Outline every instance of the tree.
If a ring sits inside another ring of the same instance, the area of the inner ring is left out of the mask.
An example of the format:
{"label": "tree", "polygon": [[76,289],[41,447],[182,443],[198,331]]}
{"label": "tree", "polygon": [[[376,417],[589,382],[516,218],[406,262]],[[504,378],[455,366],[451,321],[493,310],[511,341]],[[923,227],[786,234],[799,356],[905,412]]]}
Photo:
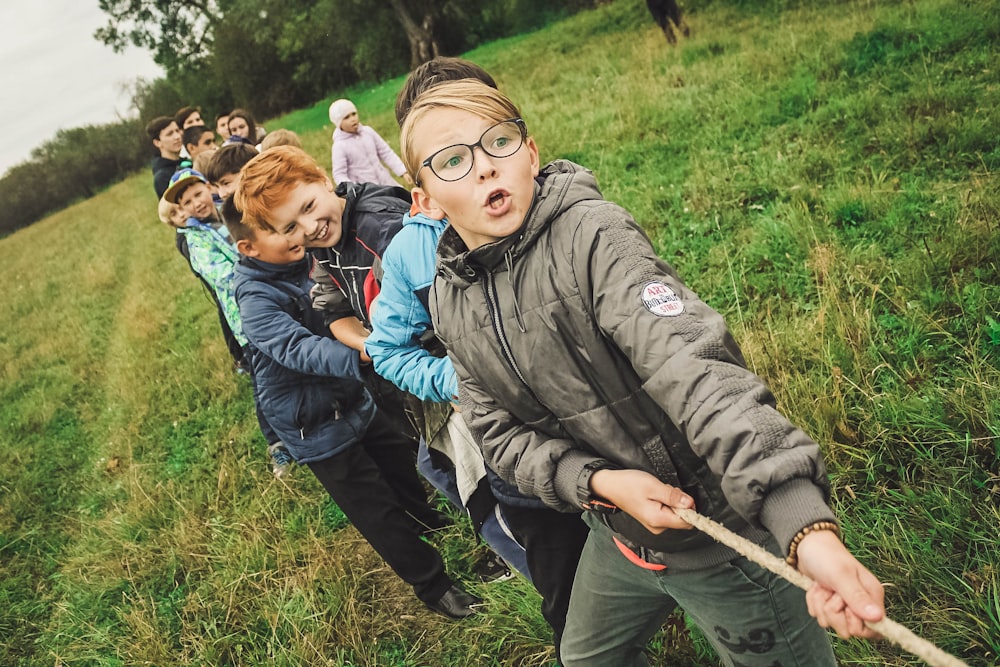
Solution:
{"label": "tree", "polygon": [[99,0],[100,9],[109,16],[108,24],[94,32],[95,38],[119,52],[132,45],[152,51],[155,61],[171,73],[177,72],[209,55],[213,45],[213,27],[222,18],[227,0]]}
{"label": "tree", "polygon": [[412,18],[406,6],[402,0],[388,0],[405,32],[410,44],[411,58],[411,70],[441,54],[440,49],[433,33],[434,19],[433,6],[425,6],[422,19],[419,24]]}

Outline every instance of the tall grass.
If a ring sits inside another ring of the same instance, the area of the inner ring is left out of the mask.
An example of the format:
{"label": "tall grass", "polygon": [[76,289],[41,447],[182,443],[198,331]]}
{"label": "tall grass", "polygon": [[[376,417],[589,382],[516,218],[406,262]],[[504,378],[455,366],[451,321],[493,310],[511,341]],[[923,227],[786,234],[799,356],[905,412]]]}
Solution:
{"label": "tall grass", "polygon": [[[827,455],[836,505],[852,550],[887,583],[889,615],[977,667],[995,664],[1000,654],[1000,214],[1000,89],[997,85],[1000,5],[986,0],[845,1],[825,4],[706,2],[688,17],[694,36],[669,49],[640,2],[619,0],[539,31],[486,46],[467,55],[489,69],[518,104],[546,159],[568,157],[594,169],[605,195],[630,209],[662,253],[709,303],[726,315],[753,368],[771,383],[783,411],[818,439]],[[0,320],[0,665],[546,665],[553,657],[535,593],[523,581],[481,586],[470,573],[480,548],[463,521],[435,539],[454,574],[487,599],[489,612],[464,622],[447,622],[424,609],[346,522],[305,469],[283,484],[270,478],[246,382],[232,373],[211,303],[173,249],[171,232],[157,222],[149,174],[144,173],[0,241]],[[714,664],[704,641],[677,616],[650,646],[652,663],[682,667]],[[328,100],[267,124],[299,131],[308,150],[329,164]],[[348,92],[366,121],[396,145],[391,106],[401,81]],[[911,666],[916,660],[883,643],[834,641],[841,664]]]}

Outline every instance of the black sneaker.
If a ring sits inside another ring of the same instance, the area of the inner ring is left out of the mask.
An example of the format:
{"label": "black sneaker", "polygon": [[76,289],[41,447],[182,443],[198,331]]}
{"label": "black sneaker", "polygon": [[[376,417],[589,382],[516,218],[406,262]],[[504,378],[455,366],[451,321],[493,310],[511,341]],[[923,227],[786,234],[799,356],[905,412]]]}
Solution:
{"label": "black sneaker", "polygon": [[483,600],[466,592],[457,586],[453,584],[436,603],[425,603],[431,610],[453,619],[462,619],[477,613],[476,607],[482,604]]}
{"label": "black sneaker", "polygon": [[515,576],[512,570],[501,557],[491,551],[473,567],[473,571],[477,574],[481,582],[486,583],[491,583],[509,580]]}

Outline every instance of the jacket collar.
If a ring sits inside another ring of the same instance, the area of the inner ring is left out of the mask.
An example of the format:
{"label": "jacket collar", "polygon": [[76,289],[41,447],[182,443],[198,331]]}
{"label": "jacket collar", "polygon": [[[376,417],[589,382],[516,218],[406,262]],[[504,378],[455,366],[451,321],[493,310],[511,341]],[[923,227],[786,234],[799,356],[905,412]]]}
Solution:
{"label": "jacket collar", "polygon": [[287,280],[294,281],[299,279],[303,276],[308,276],[312,260],[311,256],[307,253],[303,259],[289,264],[277,264],[263,261],[259,259],[243,255],[240,258],[240,265],[245,268],[247,272],[253,274],[256,278],[264,280]]}

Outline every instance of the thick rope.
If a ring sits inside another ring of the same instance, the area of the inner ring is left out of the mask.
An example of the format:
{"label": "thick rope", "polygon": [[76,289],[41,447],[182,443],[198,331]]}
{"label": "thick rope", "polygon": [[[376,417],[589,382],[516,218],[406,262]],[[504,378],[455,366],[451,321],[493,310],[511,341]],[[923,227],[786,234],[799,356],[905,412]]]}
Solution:
{"label": "thick rope", "polygon": [[[811,579],[761,547],[734,533],[722,525],[689,509],[671,508],[680,518],[759,565],[785,579],[803,590],[808,590],[814,583]],[[967,663],[945,652],[931,643],[913,634],[910,630],[886,617],[876,622],[864,621],[865,625],[900,647],[921,659],[931,667],[968,667]]]}

